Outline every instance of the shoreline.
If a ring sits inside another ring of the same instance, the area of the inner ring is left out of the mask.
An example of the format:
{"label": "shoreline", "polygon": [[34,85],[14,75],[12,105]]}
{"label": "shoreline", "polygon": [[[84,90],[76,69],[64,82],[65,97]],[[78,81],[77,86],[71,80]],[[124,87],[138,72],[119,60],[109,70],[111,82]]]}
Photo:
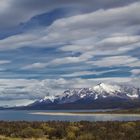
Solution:
{"label": "shoreline", "polygon": [[100,112],[99,113],[97,112],[88,113],[78,112],[33,112],[28,114],[37,115],[44,115],[48,116],[46,115],[55,116],[100,116],[109,115],[124,116],[140,116],[140,114],[132,113],[127,113],[129,114],[123,113],[106,113],[102,112],[104,113]]}

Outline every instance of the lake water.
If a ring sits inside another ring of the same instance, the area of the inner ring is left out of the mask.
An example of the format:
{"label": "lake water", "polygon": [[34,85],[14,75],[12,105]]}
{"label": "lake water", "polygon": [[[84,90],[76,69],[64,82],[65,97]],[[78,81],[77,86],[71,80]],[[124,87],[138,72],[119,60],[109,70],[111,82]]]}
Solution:
{"label": "lake water", "polygon": [[[114,120],[121,121],[129,121],[140,120],[140,115],[130,115],[120,114],[116,115],[108,114],[99,114],[85,115],[87,114],[81,115],[57,115],[58,112],[89,112],[93,111],[95,112],[100,110],[69,110],[64,110],[58,111],[54,110],[42,111],[38,110],[30,111],[24,111],[6,110],[0,110],[0,120],[11,121],[44,121],[50,121],[54,120],[65,121],[79,121],[83,120],[90,121],[116,121]],[[36,112],[45,112],[54,114],[52,115],[47,115],[33,114],[31,114]]]}

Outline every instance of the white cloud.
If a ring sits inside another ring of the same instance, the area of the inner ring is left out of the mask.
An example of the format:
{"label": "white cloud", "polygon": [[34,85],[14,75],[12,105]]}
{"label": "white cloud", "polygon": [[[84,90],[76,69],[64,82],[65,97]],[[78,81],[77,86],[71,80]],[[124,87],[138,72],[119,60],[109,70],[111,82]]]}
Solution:
{"label": "white cloud", "polygon": [[38,98],[40,98],[46,94],[48,94],[48,90],[47,87],[44,86],[43,82],[41,82],[38,80],[33,79],[29,80],[25,79],[0,79],[0,90],[1,94],[0,95],[0,99],[5,100],[9,100],[26,99],[33,99],[31,100]]}
{"label": "white cloud", "polygon": [[41,69],[46,67],[47,65],[47,63],[42,63],[38,62],[36,63],[30,64],[25,66],[21,68],[22,70],[35,69]]}
{"label": "white cloud", "polygon": [[129,67],[140,67],[140,61],[138,60],[134,62],[128,64]]}
{"label": "white cloud", "polygon": [[105,44],[112,44],[115,45],[113,44],[118,45],[127,45],[133,43],[131,44],[135,43],[140,42],[140,36],[115,36],[117,37],[113,37],[105,39],[100,42],[102,45],[102,43]]}
{"label": "white cloud", "polygon": [[8,100],[10,101],[2,100],[0,102],[0,106],[6,106],[7,108],[7,106],[11,107],[16,106],[25,106],[30,104],[34,102],[34,100],[22,99],[18,99],[20,100]]}
{"label": "white cloud", "polygon": [[68,0],[54,0],[50,1],[46,0],[47,1],[33,0],[1,0],[0,9],[0,29],[12,27],[20,24],[21,23],[28,21],[30,19],[35,16],[43,13],[53,11],[51,10],[58,9],[64,7],[71,7],[72,9],[71,13],[72,12],[73,14],[73,8],[76,8],[78,13],[81,11],[87,10],[92,11],[90,10],[95,10],[101,7],[101,8],[106,7],[107,8],[121,6],[137,1],[138,0],[133,0],[118,1],[104,0],[105,1],[99,0],[75,0],[66,1]]}
{"label": "white cloud", "polygon": [[114,72],[120,69],[113,69],[115,70],[111,70],[97,71],[83,71],[75,72],[67,74],[60,75],[65,78],[68,77],[74,77],[81,76],[94,75],[100,75],[105,73]]}
{"label": "white cloud", "polygon": [[104,57],[99,60],[95,61],[87,62],[93,65],[95,65],[101,67],[106,67],[121,66],[129,66],[130,64],[136,62],[134,61],[138,61],[138,58],[133,57],[129,56],[111,56],[107,57]]}
{"label": "white cloud", "polygon": [[[101,40],[110,36],[110,34],[115,34],[125,32],[127,29],[127,33],[136,32],[139,27],[136,23],[140,22],[139,15],[140,3],[136,3],[124,7],[111,9],[107,10],[99,10],[91,13],[74,16],[57,20],[51,25],[49,27],[39,31],[31,33],[27,33],[19,35],[17,35],[1,40],[0,41],[0,50],[14,49],[17,48],[28,46],[38,47],[39,46],[46,47],[50,45],[63,44],[67,42],[71,42],[72,43],[78,40],[88,39],[89,38],[94,37],[94,38],[90,45],[93,46],[98,42],[99,42],[99,38],[100,36]],[[136,36],[132,37],[128,37],[114,38],[124,43],[124,41],[131,40],[131,44],[135,42],[134,37]],[[136,30],[131,30],[131,28],[137,26]],[[131,23],[133,20],[133,24]]]}
{"label": "white cloud", "polygon": [[134,69],[130,71],[132,72],[131,73],[134,75],[139,75],[140,73],[140,69]]}
{"label": "white cloud", "polygon": [[[64,53],[68,51],[76,52],[80,52],[82,54],[76,57],[68,56],[62,57],[59,56],[54,59],[51,59],[50,62],[38,61],[34,63],[29,64],[22,66],[21,70],[30,70],[28,69],[34,70],[43,69],[47,67],[54,66],[59,66],[65,64],[76,64],[81,63],[92,64],[100,67],[107,66],[121,66],[125,65],[133,67],[131,65],[135,66],[139,65],[138,59],[130,56],[126,56],[126,52],[134,49],[139,47],[140,36],[136,35],[139,27],[138,23],[140,22],[139,15],[140,3],[137,3],[118,8],[114,8],[105,10],[100,10],[85,14],[70,17],[57,20],[52,24],[48,27],[34,32],[30,32],[18,35],[15,35],[2,40],[0,40],[0,50],[6,50],[15,49],[23,47],[33,47],[31,48],[38,47],[52,47],[52,45],[56,46],[60,45],[59,49]],[[120,56],[107,57],[97,60],[93,58],[97,55],[118,55]]]}
{"label": "white cloud", "polygon": [[58,65],[67,64],[74,63],[85,62],[89,59],[93,57],[92,56],[85,54],[83,54],[77,57],[67,57],[59,58],[55,59],[48,63],[48,65]]}
{"label": "white cloud", "polygon": [[66,57],[53,59],[52,61],[46,63],[42,63],[40,62],[27,65],[22,67],[21,69],[25,70],[32,69],[40,69],[44,68],[48,66],[59,66],[65,64],[72,64],[76,63],[85,62],[89,59],[92,58],[92,55],[86,54],[87,53],[83,54],[77,57]]}
{"label": "white cloud", "polygon": [[0,65],[3,64],[11,63],[11,61],[9,60],[0,60]]}
{"label": "white cloud", "polygon": [[31,43],[39,38],[39,36],[37,35],[32,34],[28,33],[25,34],[15,35],[2,40],[0,40],[0,50],[2,51],[4,50],[15,49],[23,47],[30,45],[31,45]]}
{"label": "white cloud", "polygon": [[[92,46],[87,46],[89,45],[82,43],[84,44],[76,44],[76,43],[72,45],[67,45],[60,48],[60,50],[64,51],[68,52],[66,51],[79,52],[84,52],[93,50],[94,46],[90,45]],[[81,41],[82,41],[82,40],[81,39]]]}

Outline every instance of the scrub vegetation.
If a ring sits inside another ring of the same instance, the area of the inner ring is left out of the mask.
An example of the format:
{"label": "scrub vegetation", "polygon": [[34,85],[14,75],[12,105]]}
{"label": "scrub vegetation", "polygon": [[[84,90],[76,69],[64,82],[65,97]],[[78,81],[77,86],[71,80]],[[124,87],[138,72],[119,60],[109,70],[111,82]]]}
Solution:
{"label": "scrub vegetation", "polygon": [[29,139],[36,140],[139,140],[140,138],[140,121],[128,122],[109,121],[107,122],[90,122],[86,121],[76,122],[68,122],[62,121],[64,122],[59,121],[39,122],[27,122],[23,121],[17,122],[7,122],[1,121],[0,124],[0,140],[25,140],[23,139],[31,140]]}

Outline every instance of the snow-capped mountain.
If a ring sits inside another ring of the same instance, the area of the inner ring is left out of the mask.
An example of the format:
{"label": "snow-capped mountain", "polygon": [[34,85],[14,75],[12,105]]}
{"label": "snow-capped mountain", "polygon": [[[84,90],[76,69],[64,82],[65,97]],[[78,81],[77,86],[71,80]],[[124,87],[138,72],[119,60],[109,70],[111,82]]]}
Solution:
{"label": "snow-capped mountain", "polygon": [[31,106],[35,106],[39,105],[44,106],[44,105],[49,106],[62,106],[67,104],[71,105],[74,104],[78,105],[77,104],[81,105],[82,104],[94,104],[101,103],[102,101],[102,105],[103,105],[105,101],[107,105],[109,103],[113,105],[116,101],[117,103],[121,102],[123,103],[127,101],[132,102],[136,101],[140,102],[140,93],[139,88],[134,87],[129,85],[125,85],[109,84],[102,83],[90,88],[81,88],[69,89],[63,92],[62,94],[58,95],[50,96],[46,96],[42,99],[37,101],[30,105]]}

